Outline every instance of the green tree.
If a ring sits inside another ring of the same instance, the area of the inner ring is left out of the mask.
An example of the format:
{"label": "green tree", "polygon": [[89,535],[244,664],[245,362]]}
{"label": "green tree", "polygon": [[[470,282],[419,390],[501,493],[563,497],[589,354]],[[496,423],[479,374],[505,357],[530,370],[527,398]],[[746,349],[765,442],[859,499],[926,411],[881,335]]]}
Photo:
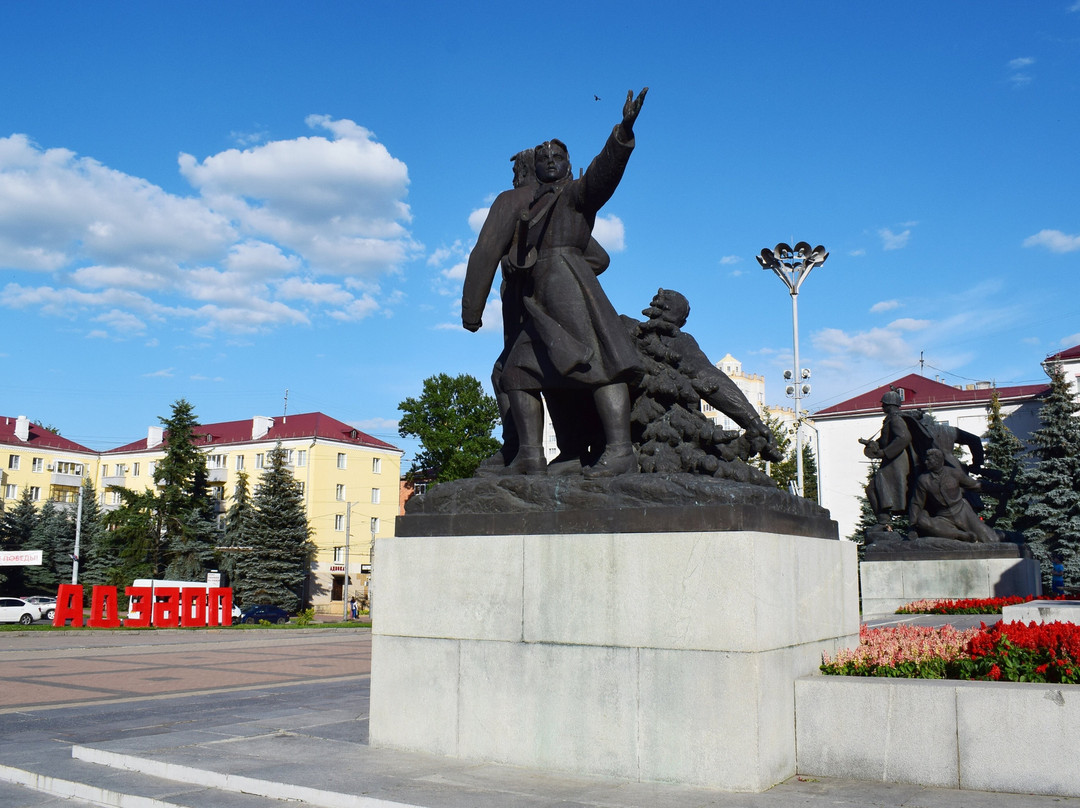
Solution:
{"label": "green tree", "polygon": [[[32,498],[30,487],[26,486],[13,509],[4,512],[2,522],[0,522],[0,546],[6,550],[38,549],[32,545],[34,530],[39,519],[39,515]],[[9,592],[15,596],[25,587],[25,567],[14,566],[6,568],[7,580],[6,585]]]}
{"label": "green tree", "polygon": [[214,565],[214,550],[219,538],[213,504],[208,492],[206,457],[195,445],[198,425],[193,406],[183,398],[174,403],[170,418],[159,418],[165,429],[165,456],[155,465],[154,478],[159,487],[158,502],[164,548],[165,576],[179,580],[201,580]]}
{"label": "green tree", "polygon": [[153,491],[147,489],[140,493],[122,488],[117,490],[121,498],[121,506],[105,515],[106,530],[102,534],[94,550],[95,555],[101,565],[94,574],[99,583],[120,586],[128,585],[136,578],[160,578],[159,569],[162,530],[157,497]]}
{"label": "green tree", "polygon": [[240,573],[240,557],[247,550],[241,549],[249,546],[247,538],[247,530],[252,514],[252,506],[248,474],[244,471],[239,471],[237,477],[237,481],[230,506],[226,514],[223,544],[226,549],[221,555],[221,569],[226,575],[230,586],[236,591]]}
{"label": "green tree", "polygon": [[107,517],[112,534],[100,548],[111,561],[109,579],[124,576],[203,580],[206,572],[215,566],[215,548],[219,541],[215,506],[207,482],[206,458],[196,445],[198,424],[192,405],[182,398],[173,404],[170,418],[159,418],[165,429],[165,453],[154,469],[155,490],[147,489],[141,493],[117,488],[123,505]]}
{"label": "green tree", "polygon": [[304,601],[304,587],[315,548],[310,539],[310,529],[304,509],[302,491],[287,465],[287,455],[279,443],[268,455],[265,469],[252,497],[251,509],[244,529],[245,539],[253,550],[237,554],[237,583],[233,585],[237,599],[247,605],[266,603],[278,605],[290,612],[298,611]]}
{"label": "green tree", "polygon": [[491,435],[499,420],[497,400],[485,394],[479,381],[466,373],[453,377],[446,374],[439,374],[425,380],[420,398],[407,398],[398,405],[403,415],[399,423],[399,435],[419,439],[422,447],[409,472],[431,474],[435,483],[470,477],[474,474],[480,462],[498,450],[500,443]]}
{"label": "green tree", "polygon": [[85,479],[82,488],[82,509],[80,530],[79,569],[79,580],[89,585],[110,584],[109,580],[103,580],[99,571],[107,569],[111,559],[100,555],[99,551],[103,549],[106,530],[104,516],[98,504],[94,485],[90,479]]}
{"label": "green tree", "polygon": [[1050,560],[1056,553],[1062,557],[1065,569],[1065,584],[1067,588],[1080,588],[1080,420],[1077,416],[1080,406],[1075,399],[1060,363],[1049,363],[1044,367],[1051,380],[1050,390],[1040,409],[1041,426],[1032,434],[1031,441],[1036,462],[1024,475],[1023,488],[1026,502],[1025,514],[1019,522],[1034,554],[1042,563],[1044,582],[1048,587],[1050,576]]}
{"label": "green tree", "polygon": [[999,396],[996,390],[992,394],[987,430],[984,465],[992,484],[984,484],[982,517],[990,526],[1006,531],[1014,530],[1024,511],[1020,496],[1024,469],[1023,454],[1025,448],[1023,442],[1014,435],[1002,419]]}
{"label": "green tree", "polygon": [[[797,461],[794,445],[794,431],[766,410],[763,416],[763,421],[772,431],[779,450],[783,455],[783,460],[769,463],[767,467],[770,476],[783,491],[790,491],[791,484],[797,481]],[[803,458],[803,487],[804,497],[817,502],[817,468],[813,450],[807,442],[802,446]],[[766,462],[759,457],[752,461],[753,465],[762,470],[766,470]]]}
{"label": "green tree", "polygon": [[38,593],[56,593],[58,584],[66,581],[70,582],[72,566],[72,555],[74,548],[74,517],[58,507],[51,501],[46,501],[39,513],[28,543],[23,549],[42,550],[42,564],[27,566],[24,571],[24,585],[26,589]]}

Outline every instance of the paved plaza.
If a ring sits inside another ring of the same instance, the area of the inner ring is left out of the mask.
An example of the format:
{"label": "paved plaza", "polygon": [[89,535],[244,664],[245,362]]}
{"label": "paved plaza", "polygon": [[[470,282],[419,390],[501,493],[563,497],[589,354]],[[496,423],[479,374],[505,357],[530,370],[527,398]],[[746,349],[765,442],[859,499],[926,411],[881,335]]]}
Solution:
{"label": "paved plaza", "polygon": [[917,808],[1017,808],[1080,805],[1080,799],[974,792],[796,776],[762,794],[735,794],[663,784],[634,783],[371,748],[367,742],[371,635],[367,629],[0,632],[0,806],[11,808],[69,808],[92,805],[210,808],[303,805],[349,808],[572,808],[579,806],[614,808],[807,808],[870,806]]}

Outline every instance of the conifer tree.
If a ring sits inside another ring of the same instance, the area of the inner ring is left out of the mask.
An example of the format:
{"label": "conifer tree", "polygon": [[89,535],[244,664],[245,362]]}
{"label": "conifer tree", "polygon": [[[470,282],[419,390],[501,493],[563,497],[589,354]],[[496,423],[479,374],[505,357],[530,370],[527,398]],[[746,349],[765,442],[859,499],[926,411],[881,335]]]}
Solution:
{"label": "conifer tree", "polygon": [[1040,409],[1041,426],[1032,434],[1031,441],[1036,462],[1025,474],[1023,488],[1026,501],[1025,513],[1020,523],[1034,555],[1042,562],[1044,582],[1048,587],[1050,578],[1050,560],[1056,553],[1064,560],[1066,588],[1080,588],[1080,420],[1077,416],[1080,407],[1073,395],[1060,363],[1049,363],[1044,367],[1051,380],[1050,390]]}
{"label": "conifer tree", "polygon": [[170,418],[160,418],[166,433],[166,455],[156,464],[153,478],[160,488],[158,499],[165,563],[165,576],[178,580],[201,580],[214,565],[214,549],[219,537],[213,505],[208,493],[206,458],[193,442],[200,436],[196,432],[198,425],[193,406],[182,398],[174,403]]}
{"label": "conifer tree", "polygon": [[[105,531],[103,515],[96,498],[95,488],[91,480],[87,478],[83,481],[82,494],[83,499],[79,540],[79,580],[90,585],[108,583],[97,579],[97,568],[102,561],[98,555],[98,549],[101,544],[101,538]],[[77,511],[73,511],[73,518],[77,517]]]}
{"label": "conifer tree", "polygon": [[238,589],[237,598],[246,605],[273,604],[293,613],[301,608],[304,597],[304,586],[315,548],[310,539],[310,529],[304,507],[300,485],[294,478],[287,465],[287,455],[280,443],[268,454],[266,467],[252,497],[251,512],[244,529],[245,540],[252,550],[239,554],[237,560],[238,580],[233,592]]}
{"label": "conifer tree", "polygon": [[124,488],[116,489],[120,496],[122,503],[120,507],[105,514],[104,520],[107,528],[99,538],[94,552],[99,566],[95,574],[98,583],[120,586],[128,585],[136,578],[160,578],[161,535],[162,531],[157,495],[149,489],[139,493]]}
{"label": "conifer tree", "polygon": [[28,543],[23,549],[42,550],[42,564],[24,567],[24,587],[37,593],[55,593],[59,583],[70,581],[74,546],[74,519],[64,510],[57,508],[52,501],[46,501],[39,513]]}
{"label": "conifer tree", "polygon": [[1006,531],[1014,530],[1017,522],[1023,512],[1020,494],[1024,465],[1022,457],[1025,448],[1023,442],[1014,435],[1002,418],[999,396],[996,389],[992,395],[988,420],[984,466],[992,483],[984,484],[982,496],[984,503],[982,515],[988,525]]}
{"label": "conifer tree", "polygon": [[[29,487],[24,487],[17,503],[13,509],[4,512],[2,522],[0,522],[0,547],[7,550],[37,549],[32,547],[32,536],[39,517]],[[6,587],[10,593],[17,594],[25,585],[24,571],[26,567],[13,566],[6,568],[7,580]]]}
{"label": "conifer tree", "polygon": [[239,578],[239,565],[240,555],[248,551],[241,549],[248,546],[246,534],[252,511],[248,473],[239,470],[231,504],[226,514],[223,546],[227,548],[222,554],[221,567],[234,591],[237,589]]}

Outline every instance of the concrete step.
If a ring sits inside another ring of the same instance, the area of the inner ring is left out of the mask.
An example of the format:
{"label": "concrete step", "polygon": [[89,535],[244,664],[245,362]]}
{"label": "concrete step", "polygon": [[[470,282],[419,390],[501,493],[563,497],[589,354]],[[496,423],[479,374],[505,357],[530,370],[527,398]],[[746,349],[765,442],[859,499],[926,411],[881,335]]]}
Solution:
{"label": "concrete step", "polygon": [[[108,762],[82,759],[73,755],[74,747],[59,746],[32,761],[22,760],[16,765],[0,765],[0,804],[11,807],[48,808],[52,806],[106,806],[110,808],[283,808],[287,796],[274,794],[274,783],[267,783],[255,793],[245,793],[239,788],[221,788],[195,770],[189,770],[187,779],[171,779],[153,771],[154,766],[143,767],[149,771],[141,771],[137,761],[124,761],[120,755]],[[299,802],[294,800],[289,805],[320,805],[325,804]]]}

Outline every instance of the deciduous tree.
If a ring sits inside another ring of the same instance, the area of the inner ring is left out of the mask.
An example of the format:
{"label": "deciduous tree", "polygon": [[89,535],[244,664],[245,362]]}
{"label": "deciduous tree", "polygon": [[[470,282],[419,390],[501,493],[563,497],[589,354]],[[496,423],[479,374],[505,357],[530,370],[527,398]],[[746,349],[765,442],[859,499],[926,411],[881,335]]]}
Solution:
{"label": "deciduous tree", "polygon": [[491,435],[499,420],[497,400],[485,394],[479,381],[466,373],[452,377],[446,374],[439,374],[425,380],[420,398],[407,398],[398,405],[403,415],[399,422],[399,435],[420,439],[421,449],[412,466],[411,473],[429,473],[436,483],[473,476],[480,462],[498,450],[500,443]]}

